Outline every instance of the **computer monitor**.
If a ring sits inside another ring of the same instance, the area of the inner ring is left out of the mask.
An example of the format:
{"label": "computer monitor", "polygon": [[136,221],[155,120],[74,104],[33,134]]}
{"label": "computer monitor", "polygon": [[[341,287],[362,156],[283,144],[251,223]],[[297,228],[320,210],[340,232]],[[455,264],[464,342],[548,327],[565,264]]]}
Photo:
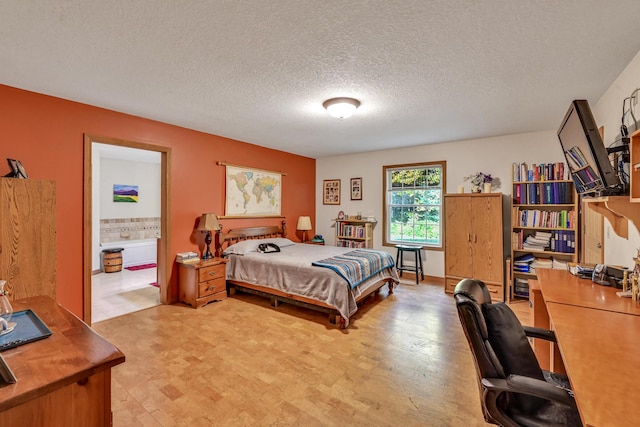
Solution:
{"label": "computer monitor", "polygon": [[591,110],[587,100],[573,100],[557,132],[568,166],[578,194],[591,196],[619,194],[623,191],[623,187],[612,166]]}

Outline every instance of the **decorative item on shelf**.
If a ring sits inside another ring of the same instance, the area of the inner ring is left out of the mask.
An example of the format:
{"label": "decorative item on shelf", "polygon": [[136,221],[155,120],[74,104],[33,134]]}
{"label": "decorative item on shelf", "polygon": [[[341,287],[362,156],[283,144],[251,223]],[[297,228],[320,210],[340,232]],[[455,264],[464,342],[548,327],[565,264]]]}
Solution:
{"label": "decorative item on shelf", "polygon": [[3,335],[12,331],[15,327],[16,323],[10,321],[13,314],[13,309],[9,301],[8,297],[4,288],[6,281],[4,280],[0,280],[0,335]]}
{"label": "decorative item on shelf", "polygon": [[297,230],[299,230],[303,231],[303,238],[302,242],[305,243],[306,241],[307,236],[306,235],[307,231],[312,229],[311,220],[309,216],[300,216],[298,220],[297,226]]}
{"label": "decorative item on shelf", "polygon": [[339,211],[338,216],[337,218],[341,220],[345,218],[345,214],[344,211]]}
{"label": "decorative item on shelf", "polygon": [[210,250],[210,246],[212,239],[211,231],[216,231],[221,229],[220,225],[215,214],[211,213],[205,213],[200,217],[199,224],[197,230],[203,232],[207,233],[205,238],[206,248],[203,254],[202,259],[210,259],[214,257]]}
{"label": "decorative item on shelf", "polygon": [[458,185],[458,191],[456,191],[460,194],[463,194],[464,192],[464,185],[460,185],[459,187]]}
{"label": "decorative item on shelf", "polygon": [[310,242],[315,243],[320,243],[324,244],[324,239],[322,235],[315,235],[310,241]]}
{"label": "decorative item on shelf", "polygon": [[499,188],[500,184],[499,178],[495,178],[490,175],[483,172],[476,172],[476,173],[465,177],[464,180],[471,182],[471,193],[480,193],[484,189],[484,193],[491,193],[492,188]]}
{"label": "decorative item on shelf", "polygon": [[22,161],[7,158],[7,161],[11,170],[11,172],[5,175],[5,177],[16,178],[21,178],[25,179],[29,177],[28,176],[24,167],[21,162]]}

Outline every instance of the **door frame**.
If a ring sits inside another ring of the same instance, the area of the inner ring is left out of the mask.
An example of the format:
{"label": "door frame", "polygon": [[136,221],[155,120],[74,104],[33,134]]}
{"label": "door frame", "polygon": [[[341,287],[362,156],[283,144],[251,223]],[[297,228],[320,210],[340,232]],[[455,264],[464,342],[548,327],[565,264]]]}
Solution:
{"label": "door frame", "polygon": [[171,193],[170,189],[171,153],[171,148],[142,142],[118,139],[88,134],[84,134],[84,177],[83,202],[83,319],[86,323],[91,324],[92,306],[91,300],[92,294],[91,284],[92,268],[92,252],[93,248],[92,241],[92,160],[93,153],[92,142],[158,152],[161,154],[161,182],[160,233],[161,237],[158,241],[157,254],[157,279],[160,292],[160,304],[172,304],[171,297],[170,276],[168,251],[171,246],[170,221],[170,207]]}

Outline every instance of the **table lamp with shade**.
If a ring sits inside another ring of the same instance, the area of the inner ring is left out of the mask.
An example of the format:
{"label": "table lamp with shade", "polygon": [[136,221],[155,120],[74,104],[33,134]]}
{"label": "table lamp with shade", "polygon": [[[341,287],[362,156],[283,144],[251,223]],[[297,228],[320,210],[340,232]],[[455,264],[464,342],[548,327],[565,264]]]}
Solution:
{"label": "table lamp with shade", "polygon": [[212,237],[211,232],[216,231],[221,229],[220,225],[215,214],[211,213],[204,213],[200,218],[197,230],[204,232],[206,231],[207,233],[205,237],[206,248],[203,254],[202,259],[210,259],[214,257],[210,250],[210,245],[212,241]]}
{"label": "table lamp with shade", "polygon": [[306,242],[306,234],[307,230],[311,230],[312,228],[311,224],[311,220],[309,216],[300,216],[298,220],[297,226],[297,230],[302,230],[303,232],[303,238],[302,243]]}

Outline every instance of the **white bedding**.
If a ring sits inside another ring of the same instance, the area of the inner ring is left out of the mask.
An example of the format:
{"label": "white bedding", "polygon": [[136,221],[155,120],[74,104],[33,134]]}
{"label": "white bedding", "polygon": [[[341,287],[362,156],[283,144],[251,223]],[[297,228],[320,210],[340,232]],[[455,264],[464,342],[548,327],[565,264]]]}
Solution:
{"label": "white bedding", "polygon": [[312,262],[352,251],[354,248],[343,248],[328,246],[305,244],[294,244],[289,246],[281,247],[281,252],[269,253],[248,252],[243,255],[228,254],[229,261],[226,268],[227,280],[234,280],[276,289],[287,293],[320,301],[336,309],[348,324],[348,320],[357,310],[356,298],[360,295],[387,278],[393,279],[394,284],[399,282],[395,268],[386,269],[351,290],[347,281],[332,270],[327,268],[312,266]]}

